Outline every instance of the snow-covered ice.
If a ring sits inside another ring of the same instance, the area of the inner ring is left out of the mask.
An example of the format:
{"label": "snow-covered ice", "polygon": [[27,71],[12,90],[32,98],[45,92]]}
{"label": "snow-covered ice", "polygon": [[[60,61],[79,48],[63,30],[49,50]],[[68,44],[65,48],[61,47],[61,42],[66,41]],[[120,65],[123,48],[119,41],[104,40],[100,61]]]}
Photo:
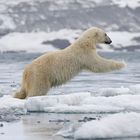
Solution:
{"label": "snow-covered ice", "polygon": [[122,88],[124,87],[118,88],[104,88],[99,90],[99,96],[97,92],[96,97],[94,94],[86,92],[84,93],[76,93],[65,95],[53,95],[42,97],[36,97],[28,98],[25,104],[28,111],[39,111],[48,112],[67,113],[87,113],[112,112],[131,111],[140,111],[140,94],[138,94],[138,91],[135,95],[135,90],[139,88],[139,85],[134,85],[136,86],[131,86],[130,88]]}
{"label": "snow-covered ice", "polygon": [[93,93],[87,92],[83,92],[67,94],[55,95],[41,96],[31,97],[25,100],[16,99],[9,95],[6,95],[0,98],[0,121],[11,121],[17,119],[16,115],[24,115],[28,112],[35,112],[58,113],[96,113],[94,114],[106,113],[101,118],[93,120],[86,122],[82,122],[82,126],[78,125],[71,125],[64,130],[64,129],[57,132],[56,135],[60,135],[66,137],[73,137],[76,139],[80,139],[101,138],[134,137],[140,136],[140,126],[139,128],[140,120],[140,95],[138,91],[140,87],[140,85],[138,84],[126,88],[122,87],[118,88],[103,88],[98,91],[99,95]]}
{"label": "snow-covered ice", "polygon": [[65,39],[69,41],[69,42],[73,42],[74,39],[78,36],[81,31],[79,30],[70,30],[64,29],[57,32],[53,31],[55,32],[46,33],[48,32],[41,32],[23,33],[11,33],[7,35],[0,38],[0,52],[12,51],[16,51],[35,52],[47,52],[56,50],[58,49],[53,46],[48,44],[43,44],[44,41],[52,41],[56,39]]}
{"label": "snow-covered ice", "polygon": [[24,106],[25,101],[24,100],[20,100],[15,98],[13,98],[9,95],[6,95],[0,98],[0,114],[8,113],[17,114],[26,114],[26,110]]}
{"label": "snow-covered ice", "polygon": [[0,98],[0,112],[2,115],[2,111],[7,112],[9,112],[15,114],[25,114],[27,109],[27,111],[34,111],[39,112],[39,111],[43,112],[64,113],[109,113],[114,112],[112,113],[118,112],[131,111],[135,111],[139,112],[140,110],[140,95],[137,90],[139,89],[140,85],[133,85],[135,86],[130,86],[130,88],[122,88],[124,87],[118,88],[114,88],[114,90],[109,88],[104,88],[99,90],[99,96],[97,92],[97,94],[87,92],[79,93],[74,93],[62,95],[55,95],[41,96],[31,97],[26,100],[21,100],[13,98],[10,96],[6,96],[6,95]]}
{"label": "snow-covered ice", "polygon": [[122,8],[127,6],[133,9],[138,8],[136,7],[140,7],[140,0],[112,0],[113,3],[118,5],[118,6],[122,7]]}
{"label": "snow-covered ice", "polygon": [[88,122],[84,123],[75,133],[74,135],[75,139],[87,139],[104,138],[113,138],[130,137],[136,137],[140,136],[140,113],[136,113],[132,112],[130,113],[119,113],[111,115],[109,115],[105,117],[101,118],[101,120],[95,120]]}
{"label": "snow-covered ice", "polygon": [[[134,38],[140,36],[140,33],[135,33],[125,32],[115,31],[113,32],[108,32],[108,34],[111,38],[112,42],[112,44],[116,49],[120,48],[122,48],[120,49],[125,48],[129,46],[139,45],[139,44],[138,42],[134,40]],[[112,49],[110,48],[106,45],[104,44],[99,45],[103,48],[101,49],[108,51]]]}
{"label": "snow-covered ice", "polygon": [[72,93],[74,94],[62,95],[54,95],[46,96],[34,97],[28,98],[25,104],[26,107],[28,111],[39,111],[52,112],[54,111],[48,111],[46,110],[52,107],[53,110],[55,108],[55,111],[54,112],[58,112],[60,111],[56,111],[57,110],[56,108],[58,107],[63,110],[63,108],[65,113],[67,105],[69,107],[80,105],[81,101],[82,101],[86,98],[90,97],[91,96],[90,93],[74,93],[76,94]]}
{"label": "snow-covered ice", "polygon": [[75,93],[77,94],[61,95],[54,95],[46,97],[35,97],[27,99],[26,103],[25,104],[27,108],[28,111],[41,111],[45,112],[62,113],[106,113],[126,111],[140,111],[140,95],[122,95],[107,97],[103,96],[99,96],[95,97],[86,93]]}
{"label": "snow-covered ice", "polygon": [[9,95],[6,95],[0,98],[0,122],[2,121],[6,121],[8,122],[19,119],[19,115],[23,115],[27,113],[27,109],[25,109],[24,104],[25,101],[23,100],[21,100],[13,98]]}
{"label": "snow-covered ice", "polygon": [[136,85],[136,88],[135,88],[131,90],[128,88],[121,87],[119,88],[103,88],[99,89],[99,94],[98,92],[97,96],[104,96],[108,97],[109,96],[113,96],[120,95],[129,94],[133,93],[133,90],[136,90],[137,87]]}
{"label": "snow-covered ice", "polygon": [[[1,15],[0,13],[0,21],[4,21],[3,22],[0,26],[0,29],[6,29],[4,28],[15,29],[16,27],[16,26],[13,21],[11,17],[9,16]],[[1,10],[1,6],[0,8]]]}
{"label": "snow-covered ice", "polygon": [[132,39],[135,37],[138,37],[140,34],[140,33],[135,33],[125,32],[121,32],[117,31],[115,32],[109,32],[108,34],[111,38],[113,42],[114,45],[117,46],[121,46],[119,47],[124,46],[135,45],[139,44],[138,43]]}
{"label": "snow-covered ice", "polygon": [[[52,41],[56,39],[63,39],[67,40],[71,43],[74,42],[75,38],[76,38],[80,35],[82,31],[80,30],[74,30],[65,29],[55,32],[40,32],[22,33],[11,33],[7,35],[0,38],[0,52],[12,51],[16,51],[35,52],[46,52],[53,51],[59,49],[49,44],[43,44],[44,41]],[[111,36],[112,41],[115,48],[127,47],[133,45],[137,45],[140,43],[132,39],[139,36],[140,34],[140,33],[121,32],[108,32],[108,35]],[[104,44],[100,44],[100,48],[105,51],[113,51],[113,48],[109,47],[109,46]]]}
{"label": "snow-covered ice", "polygon": [[128,88],[132,91],[133,91],[134,94],[140,94],[140,84],[135,84],[137,85],[133,85]]}

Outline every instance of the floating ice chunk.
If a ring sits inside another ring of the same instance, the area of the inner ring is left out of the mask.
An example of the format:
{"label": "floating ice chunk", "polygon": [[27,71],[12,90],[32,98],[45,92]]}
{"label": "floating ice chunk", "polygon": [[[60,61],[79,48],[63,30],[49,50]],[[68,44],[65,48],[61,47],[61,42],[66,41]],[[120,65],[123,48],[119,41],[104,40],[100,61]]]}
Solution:
{"label": "floating ice chunk", "polygon": [[110,115],[105,117],[100,120],[95,120],[85,123],[76,131],[74,135],[75,139],[86,139],[103,138],[109,138],[126,137],[133,137],[140,136],[140,113],[117,113],[119,114]]}
{"label": "floating ice chunk", "polygon": [[25,114],[26,112],[26,110],[24,106],[25,101],[24,100],[20,100],[12,97],[8,95],[6,95],[0,98],[0,114],[6,113],[21,114]]}
{"label": "floating ice chunk", "polygon": [[140,84],[135,84],[137,85],[133,85],[129,87],[131,91],[135,94],[140,94]]}
{"label": "floating ice chunk", "polygon": [[[135,92],[139,93],[139,85],[135,85],[137,86],[131,86],[131,91],[127,88],[118,88],[116,91],[116,87],[114,90],[110,88],[111,89],[104,90],[99,92],[100,95],[105,95],[103,96],[92,96],[92,94],[88,92],[80,93],[75,93],[64,95],[51,95],[47,96],[31,97],[26,100],[21,100],[13,98],[10,96],[5,96],[0,98],[0,115],[3,114],[25,114],[27,109],[27,111],[40,111],[44,112],[63,113],[103,113],[129,111],[140,111],[140,96],[139,94],[135,94],[133,93]],[[113,91],[115,93],[112,95],[118,95],[116,96],[111,96]],[[132,94],[128,94],[132,92],[133,94]]]}
{"label": "floating ice chunk", "polygon": [[125,110],[128,111],[140,111],[140,95],[117,95],[119,96],[103,97],[104,96],[94,97],[87,98],[80,104],[86,104],[90,105],[90,104],[94,105],[101,106],[101,105],[105,107],[106,106],[114,107],[118,107],[123,108],[124,112]]}
{"label": "floating ice chunk", "polygon": [[23,100],[16,99],[8,95],[6,95],[0,98],[0,121],[9,121],[7,122],[12,121],[18,119],[19,119],[17,115],[21,115],[26,114],[27,111],[24,106],[25,101]]}
{"label": "floating ice chunk", "polygon": [[67,105],[67,106],[69,105],[70,106],[79,105],[81,102],[82,101],[86,98],[87,98],[91,96],[91,94],[87,92],[83,93],[80,93],[64,95],[54,95],[46,96],[34,97],[28,98],[25,104],[26,107],[28,111],[44,111],[44,108],[46,111],[46,107],[56,107],[58,106],[63,108],[63,107]]}
{"label": "floating ice chunk", "polygon": [[126,88],[122,87],[120,88],[103,88],[99,90],[99,94],[98,95],[102,96],[106,96],[106,97],[110,96],[114,96],[124,94],[130,94],[131,92],[129,88]]}
{"label": "floating ice chunk", "polygon": [[79,105],[57,104],[56,106],[48,106],[44,107],[44,111],[47,112],[67,113],[97,113],[101,112],[104,113],[113,112],[130,111],[140,111],[140,96],[138,95],[117,95],[119,96],[107,97],[100,96],[98,97],[91,97],[93,96],[87,97],[83,100],[82,99]]}
{"label": "floating ice chunk", "polygon": [[65,128],[63,128],[54,135],[57,135],[62,136],[68,138],[73,138],[73,136],[75,129],[76,126],[74,124],[72,124],[68,126],[67,125],[63,127]]}
{"label": "floating ice chunk", "polygon": [[106,97],[104,96],[96,96],[98,97],[93,96],[92,97],[90,93],[74,93],[76,94],[60,95],[54,95],[35,97],[28,98],[25,104],[26,107],[28,111],[41,111],[45,112],[62,113],[97,113],[102,112],[102,113],[128,111],[140,111],[140,95],[122,95]]}

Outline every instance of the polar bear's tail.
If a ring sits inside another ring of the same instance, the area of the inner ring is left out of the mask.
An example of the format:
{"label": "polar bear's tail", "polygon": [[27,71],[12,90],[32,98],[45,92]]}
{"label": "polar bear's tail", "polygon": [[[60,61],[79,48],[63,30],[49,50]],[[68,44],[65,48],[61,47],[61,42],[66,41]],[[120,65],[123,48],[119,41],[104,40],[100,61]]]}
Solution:
{"label": "polar bear's tail", "polygon": [[27,98],[26,97],[26,93],[25,90],[21,89],[20,91],[15,93],[14,98],[23,99]]}

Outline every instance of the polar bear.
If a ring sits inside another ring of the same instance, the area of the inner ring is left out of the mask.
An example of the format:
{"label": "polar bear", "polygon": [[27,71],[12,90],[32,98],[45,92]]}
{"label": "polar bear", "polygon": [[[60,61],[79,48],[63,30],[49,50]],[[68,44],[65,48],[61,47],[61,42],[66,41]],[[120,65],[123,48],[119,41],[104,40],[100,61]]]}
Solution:
{"label": "polar bear", "polygon": [[118,70],[124,67],[126,63],[113,60],[111,60],[103,58],[97,54],[96,49],[96,44],[101,43],[110,44],[112,41],[102,29],[95,27],[91,27],[81,34],[79,38],[72,44],[66,48],[55,52],[47,53],[34,60],[33,62],[26,67],[23,74],[22,83],[20,91],[15,94],[14,97],[17,98],[23,99],[27,97],[44,95],[48,92],[51,87],[53,87],[64,84],[66,82],[75,76],[80,72],[83,70],[89,70],[96,73],[109,72],[109,71]]}

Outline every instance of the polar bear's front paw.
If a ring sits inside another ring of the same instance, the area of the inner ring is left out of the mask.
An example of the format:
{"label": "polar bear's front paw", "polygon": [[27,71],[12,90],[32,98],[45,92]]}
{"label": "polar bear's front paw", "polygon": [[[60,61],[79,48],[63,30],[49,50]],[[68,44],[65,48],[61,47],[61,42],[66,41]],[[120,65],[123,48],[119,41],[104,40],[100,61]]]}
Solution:
{"label": "polar bear's front paw", "polygon": [[116,65],[117,69],[121,69],[127,66],[126,62],[124,61],[120,62],[119,61]]}

